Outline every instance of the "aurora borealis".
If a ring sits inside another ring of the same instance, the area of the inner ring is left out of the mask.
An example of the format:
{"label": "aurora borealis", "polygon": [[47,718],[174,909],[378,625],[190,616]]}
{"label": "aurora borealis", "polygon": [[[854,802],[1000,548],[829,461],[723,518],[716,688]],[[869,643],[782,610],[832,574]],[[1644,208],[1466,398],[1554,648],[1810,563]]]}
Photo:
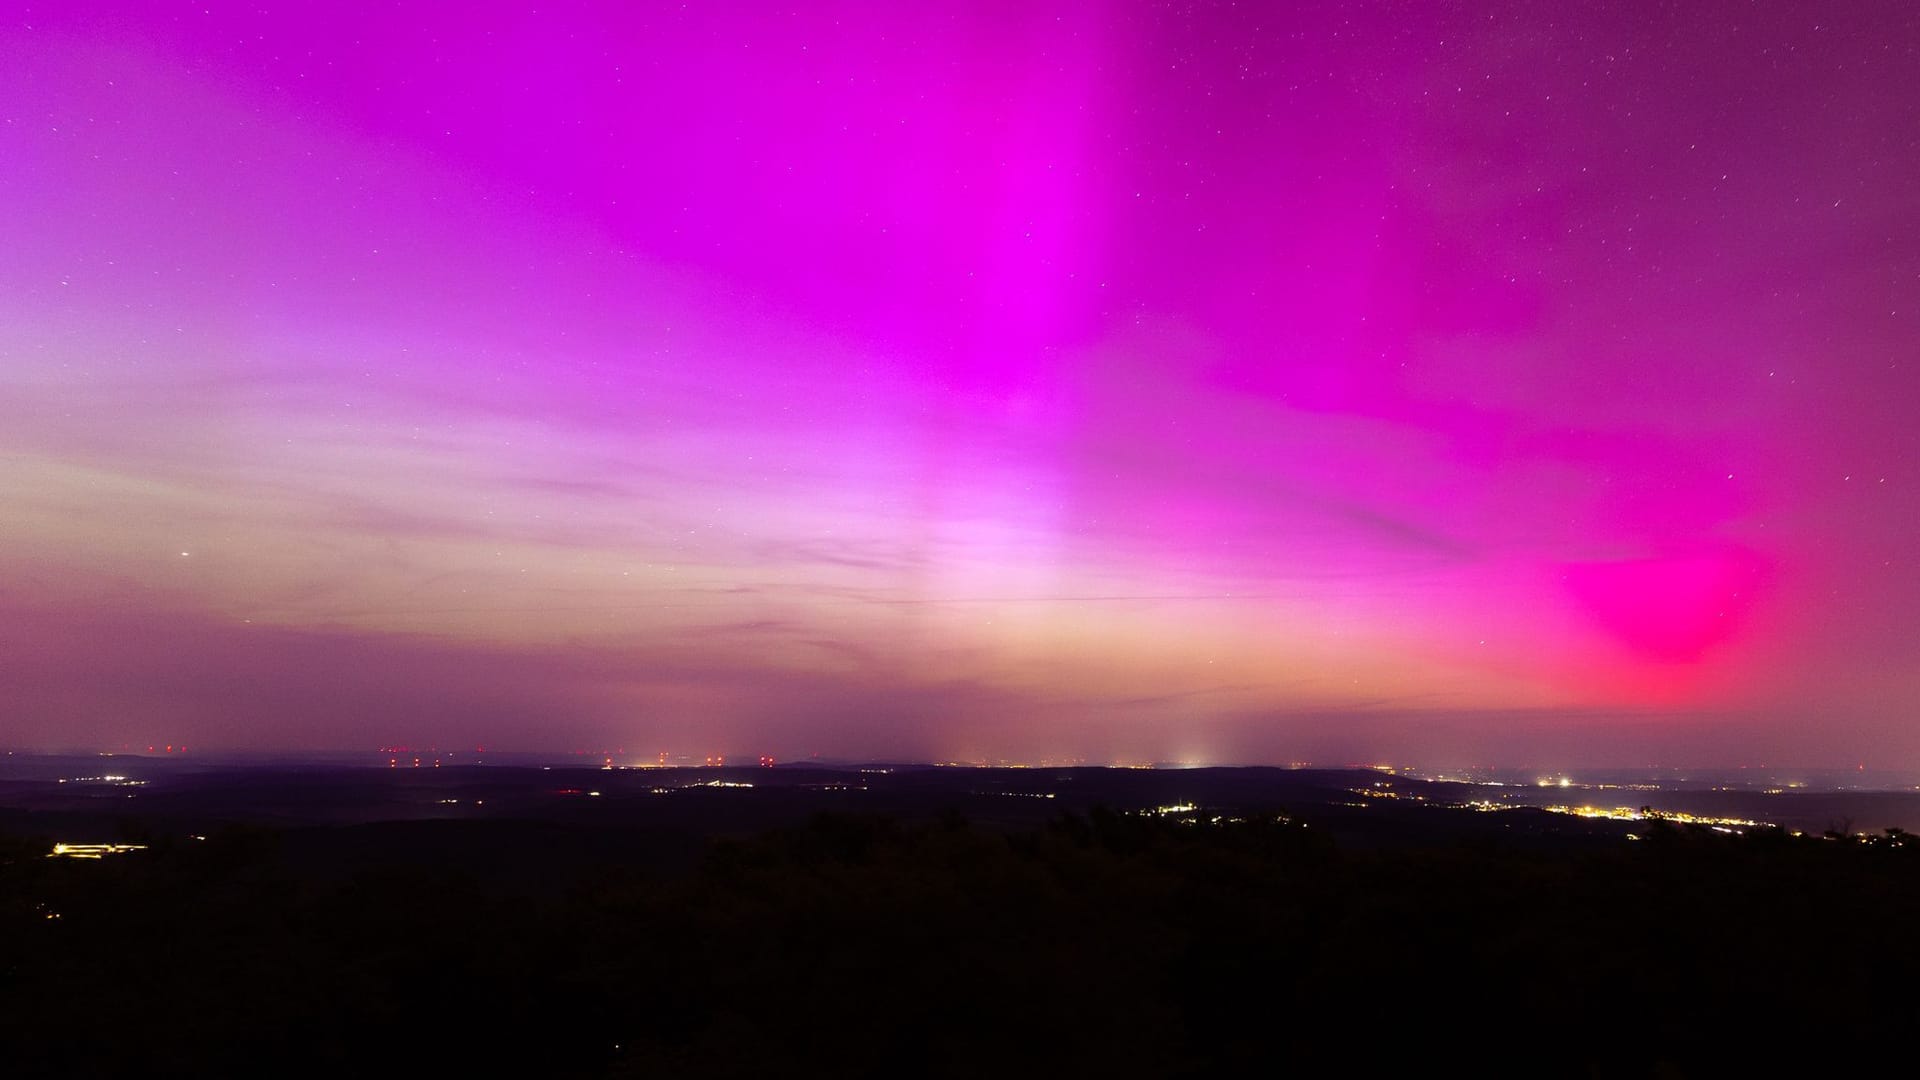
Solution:
{"label": "aurora borealis", "polygon": [[489,4],[290,8],[229,4],[34,5],[0,22],[0,740],[23,747],[165,742],[221,747],[503,744],[697,754],[1199,762],[1362,760],[1920,764],[1920,422],[1920,13],[1905,5],[1686,5],[834,4]]}

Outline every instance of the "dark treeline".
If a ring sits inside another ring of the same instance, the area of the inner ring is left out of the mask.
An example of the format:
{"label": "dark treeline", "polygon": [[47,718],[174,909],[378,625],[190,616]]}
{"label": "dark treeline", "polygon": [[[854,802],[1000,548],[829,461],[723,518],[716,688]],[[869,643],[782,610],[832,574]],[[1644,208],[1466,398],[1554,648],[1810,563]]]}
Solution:
{"label": "dark treeline", "polygon": [[284,835],[244,829],[94,862],[47,858],[38,839],[11,838],[0,853],[0,1062],[9,1076],[67,1075],[988,1076],[1365,1075],[1408,1062],[1428,1073],[1587,1075],[1711,1075],[1815,1053],[1834,1061],[1907,1046],[1920,1015],[1913,913],[1920,896],[1920,850],[1908,843],[1715,834],[1658,824],[1641,842],[1553,853],[1474,842],[1409,850],[1348,850],[1282,821],[1192,824],[1097,812],[1026,832],[842,817],[713,846],[674,870],[623,858],[538,881],[397,863],[315,874]]}

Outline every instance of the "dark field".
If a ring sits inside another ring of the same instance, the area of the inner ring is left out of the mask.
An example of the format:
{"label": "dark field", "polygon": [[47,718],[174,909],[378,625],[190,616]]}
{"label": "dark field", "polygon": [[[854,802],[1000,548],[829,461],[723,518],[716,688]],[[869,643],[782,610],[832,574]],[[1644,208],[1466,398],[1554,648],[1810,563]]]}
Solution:
{"label": "dark field", "polygon": [[[12,1075],[1113,1076],[1371,1075],[1401,1067],[1439,1074],[1660,1075],[1774,1070],[1807,1054],[1833,1067],[1904,1048],[1920,1012],[1912,913],[1920,896],[1920,852],[1902,833],[1825,837],[1766,827],[1726,831],[1668,820],[1594,820],[1526,808],[1479,812],[1440,805],[1449,789],[1365,770],[850,769],[610,770],[497,766],[398,770],[314,766],[154,769],[136,786],[89,759],[39,761],[70,780],[57,785],[17,762],[0,801],[0,1041]],[[93,860],[47,857],[54,842],[144,844],[144,849]]]}

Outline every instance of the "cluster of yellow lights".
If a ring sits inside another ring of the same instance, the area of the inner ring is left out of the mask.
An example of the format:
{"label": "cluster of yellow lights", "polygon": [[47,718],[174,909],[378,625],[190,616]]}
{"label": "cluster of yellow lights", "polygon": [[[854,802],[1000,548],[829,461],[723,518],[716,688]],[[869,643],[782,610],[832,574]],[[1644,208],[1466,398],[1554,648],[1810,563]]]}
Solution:
{"label": "cluster of yellow lights", "polygon": [[147,845],[133,844],[81,844],[55,843],[48,857],[61,857],[83,859],[99,859],[111,854],[119,854],[146,849]]}
{"label": "cluster of yellow lights", "polygon": [[1589,806],[1572,807],[1566,806],[1547,806],[1542,808],[1550,812],[1568,814],[1581,817],[1636,821],[1647,820],[1663,820],[1677,823],[1715,826],[1762,827],[1768,823],[1745,819],[1696,815],[1679,811],[1645,811],[1624,807],[1605,808]]}
{"label": "cluster of yellow lights", "polygon": [[1609,807],[1553,805],[1534,806],[1480,800],[1463,804],[1467,808],[1479,811],[1499,811],[1531,808],[1553,813],[1589,818],[1630,821],[1666,821],[1681,824],[1694,824],[1721,827],[1766,827],[1768,823],[1753,820],[1690,814],[1686,812],[1638,809],[1627,807]]}
{"label": "cluster of yellow lights", "polygon": [[[1404,798],[1416,802],[1427,802],[1427,796],[1419,794],[1403,794],[1390,788],[1383,783],[1376,783],[1370,788],[1358,788],[1348,789],[1351,793],[1368,798],[1381,799],[1392,799],[1396,800]],[[1349,805],[1365,805],[1363,804],[1345,804]]]}
{"label": "cluster of yellow lights", "polygon": [[[1179,803],[1131,811],[1129,813],[1142,816],[1174,817],[1175,823],[1186,826],[1234,824],[1244,823],[1249,819],[1238,816],[1229,816],[1217,813],[1201,813],[1199,805],[1192,803]],[[1274,815],[1273,821],[1280,824],[1289,824],[1292,820],[1285,815]]]}
{"label": "cluster of yellow lights", "polygon": [[[754,784],[750,782],[729,781],[723,780],[710,780],[702,782],[672,787],[664,786],[657,786],[649,789],[651,794],[660,795],[667,795],[696,788],[727,788],[731,789],[748,788],[754,788]],[[589,793],[595,795],[601,794],[597,791]]]}

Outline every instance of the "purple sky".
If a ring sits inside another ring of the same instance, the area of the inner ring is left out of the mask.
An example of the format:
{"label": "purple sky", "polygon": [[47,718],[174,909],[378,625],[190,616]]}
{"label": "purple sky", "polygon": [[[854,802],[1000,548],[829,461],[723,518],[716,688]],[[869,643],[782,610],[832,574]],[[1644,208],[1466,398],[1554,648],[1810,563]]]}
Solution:
{"label": "purple sky", "polygon": [[1920,10],[1905,4],[1356,5],[1305,14],[1266,4],[409,5],[410,9],[158,3],[13,7],[0,24],[0,742],[17,745],[622,747],[633,753],[1189,762],[1383,759],[1427,763],[1920,763]]}

